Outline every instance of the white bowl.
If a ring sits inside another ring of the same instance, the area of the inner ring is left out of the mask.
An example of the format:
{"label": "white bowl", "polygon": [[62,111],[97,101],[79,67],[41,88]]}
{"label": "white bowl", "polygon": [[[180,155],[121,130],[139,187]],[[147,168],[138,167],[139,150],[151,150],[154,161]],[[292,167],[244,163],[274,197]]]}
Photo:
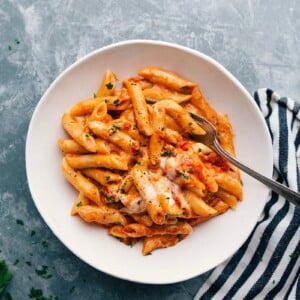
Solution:
{"label": "white bowl", "polygon": [[57,237],[76,255],[88,264],[101,271],[120,278],[143,283],[164,284],[177,282],[189,279],[210,270],[234,254],[248,237],[255,225],[264,206],[268,193],[267,188],[243,173],[244,191],[244,199],[237,208],[196,227],[194,233],[176,246],[165,249],[154,251],[152,255],[142,257],[140,244],[131,247],[127,246],[108,235],[106,230],[101,227],[84,223],[79,218],[70,216],[70,209],[77,193],[67,182],[61,172],[62,155],[57,145],[57,139],[65,135],[61,125],[61,116],[77,101],[91,96],[96,91],[105,70],[109,68],[115,72],[120,79],[136,74],[141,67],[153,65],[177,72],[188,79],[198,83],[209,101],[218,111],[229,115],[234,130],[237,156],[240,160],[270,178],[272,174],[272,152],[270,138],[262,116],[254,101],[242,85],[227,70],[214,60],[199,52],[177,45],[156,41],[137,40],[118,43],[95,51],[75,63],[66,70],[53,82],[40,101],[35,110],[29,127],[26,144],[26,167],[29,186],[36,206],[45,221]]}

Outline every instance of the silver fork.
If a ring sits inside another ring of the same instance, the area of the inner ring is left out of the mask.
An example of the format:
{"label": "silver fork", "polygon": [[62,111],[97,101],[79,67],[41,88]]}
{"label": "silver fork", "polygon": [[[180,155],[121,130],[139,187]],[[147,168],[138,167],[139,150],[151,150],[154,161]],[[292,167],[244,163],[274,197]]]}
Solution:
{"label": "silver fork", "polygon": [[202,128],[206,131],[206,135],[191,135],[192,139],[203,144],[204,144],[224,158],[244,172],[253,177],[264,184],[278,194],[282,196],[289,201],[298,207],[300,207],[300,194],[273,180],[259,173],[248,167],[235,158],[230,154],[222,148],[218,141],[217,137],[217,133],[216,129],[213,124],[208,121],[200,116],[190,112],[191,117],[197,121]]}

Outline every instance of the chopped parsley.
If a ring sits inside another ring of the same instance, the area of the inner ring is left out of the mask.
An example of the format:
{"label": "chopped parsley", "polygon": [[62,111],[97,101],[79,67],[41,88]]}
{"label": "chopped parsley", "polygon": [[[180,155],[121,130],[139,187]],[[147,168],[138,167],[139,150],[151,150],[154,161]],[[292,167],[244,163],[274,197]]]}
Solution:
{"label": "chopped parsley", "polygon": [[109,181],[111,177],[109,176],[107,176],[105,177],[106,181]]}
{"label": "chopped parsley", "polygon": [[8,49],[10,52],[12,49],[12,48],[9,44]]}
{"label": "chopped parsley", "polygon": [[15,43],[19,45],[20,43],[20,42],[16,37],[15,42]]}
{"label": "chopped parsley", "polygon": [[36,234],[35,230],[32,230],[30,235],[31,237],[35,235]]}
{"label": "chopped parsley", "polygon": [[3,300],[13,300],[10,293],[6,292],[4,295],[4,296]]}
{"label": "chopped parsley", "polygon": [[114,105],[117,106],[120,104],[120,100],[119,99],[115,99],[113,102]]}
{"label": "chopped parsley", "polygon": [[121,128],[121,126],[117,123],[113,123],[111,128],[108,129],[109,133],[110,136],[114,135],[117,131],[117,130]]}
{"label": "chopped parsley", "polygon": [[277,282],[274,280],[273,279],[272,284],[275,284]]}
{"label": "chopped parsley", "polygon": [[111,90],[114,86],[113,84],[109,82],[109,83],[106,84],[107,89]]}
{"label": "chopped parsley", "polygon": [[108,202],[110,202],[114,201],[114,196],[108,195],[106,193],[105,197]]}
{"label": "chopped parsley", "polygon": [[48,279],[52,277],[52,275],[48,273],[48,266],[43,265],[42,268],[38,269],[35,270],[36,274],[40,276],[41,278]]}
{"label": "chopped parsley", "polygon": [[49,297],[45,297],[43,294],[43,291],[40,289],[36,289],[32,287],[30,290],[30,294],[29,292],[28,296],[30,299],[41,300],[53,300],[55,299],[51,296]]}
{"label": "chopped parsley", "polygon": [[25,263],[29,266],[31,266],[32,265],[30,261],[26,261]]}
{"label": "chopped parsley", "polygon": [[93,93],[93,98],[97,98],[97,97],[96,93]]}
{"label": "chopped parsley", "polygon": [[199,147],[198,152],[202,152],[202,149],[200,148]]}
{"label": "chopped parsley", "polygon": [[109,134],[110,136],[114,135],[117,131],[116,128],[112,127],[109,129]]}
{"label": "chopped parsley", "polygon": [[173,152],[170,150],[164,150],[161,152],[161,156],[164,157],[172,157],[173,156]]}
{"label": "chopped parsley", "polygon": [[77,207],[78,207],[82,206],[82,202],[81,201],[77,203],[76,206]]}
{"label": "chopped parsley", "polygon": [[121,125],[117,123],[113,123],[113,125],[112,126],[117,129],[120,129],[121,127]]}
{"label": "chopped parsley", "polygon": [[291,259],[297,259],[299,256],[300,255],[299,251],[296,250],[289,255]]}
{"label": "chopped parsley", "polygon": [[183,172],[185,171],[177,170],[177,174],[183,177],[184,179],[189,180],[190,178],[190,177],[187,173]]}
{"label": "chopped parsley", "polygon": [[69,291],[70,295],[71,294],[75,291],[75,286],[72,286]]}
{"label": "chopped parsley", "polygon": [[42,246],[45,248],[47,248],[49,246],[49,242],[48,242],[44,240],[44,241],[41,242]]}
{"label": "chopped parsley", "polygon": [[16,223],[19,225],[22,225],[23,227],[24,223],[21,219],[16,219]]}
{"label": "chopped parsley", "polygon": [[0,262],[0,296],[4,291],[5,289],[8,285],[12,278],[12,275],[8,269],[8,268],[5,261],[3,260],[1,261]]}
{"label": "chopped parsley", "polygon": [[190,122],[188,124],[189,126],[193,126],[191,125],[194,123]]}
{"label": "chopped parsley", "polygon": [[131,83],[132,86],[135,86],[137,84],[135,83]]}
{"label": "chopped parsley", "polygon": [[19,263],[19,259],[16,259],[13,264],[13,265],[17,265]]}
{"label": "chopped parsley", "polygon": [[176,238],[177,237],[180,241],[183,239],[183,235],[181,234],[177,234]]}

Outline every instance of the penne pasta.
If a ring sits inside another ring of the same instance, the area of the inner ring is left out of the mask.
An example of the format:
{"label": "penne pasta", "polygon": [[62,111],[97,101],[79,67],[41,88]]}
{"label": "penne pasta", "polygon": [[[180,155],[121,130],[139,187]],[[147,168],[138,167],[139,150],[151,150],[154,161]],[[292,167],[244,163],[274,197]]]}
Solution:
{"label": "penne pasta", "polygon": [[190,100],[192,97],[192,95],[188,95],[179,93],[175,91],[168,89],[163,86],[158,84],[154,84],[154,85],[148,88],[143,89],[143,93],[146,99],[163,100],[164,100],[168,99],[176,101],[177,103],[181,103]]}
{"label": "penne pasta", "polygon": [[79,194],[79,195],[75,201],[71,210],[71,216],[74,216],[78,214],[78,208],[81,206],[89,205],[90,204],[90,200],[86,197],[84,195],[81,191]]}
{"label": "penne pasta", "polygon": [[161,248],[165,248],[170,247],[175,245],[183,239],[183,236],[181,235],[176,236],[170,235],[164,235],[160,236],[146,237],[143,243],[143,245],[142,254],[145,256],[150,254],[156,249]]}
{"label": "penne pasta", "polygon": [[64,158],[62,162],[62,171],[66,179],[80,192],[86,197],[94,202],[97,205],[101,207],[102,203],[98,187],[94,184],[91,182],[79,172],[74,170],[68,163],[66,158]]}
{"label": "penne pasta", "polygon": [[75,141],[86,149],[90,152],[96,152],[96,143],[94,137],[88,132],[86,132],[84,127],[73,118],[71,116],[69,113],[65,113],[62,118],[62,122],[63,126],[66,131]]}
{"label": "penne pasta", "polygon": [[127,221],[125,217],[117,210],[106,206],[98,207],[87,205],[85,206],[80,206],[77,211],[79,216],[85,221],[88,222],[94,222],[105,225],[113,224],[116,225],[126,225]]}
{"label": "penne pasta", "polygon": [[149,237],[157,235],[176,235],[181,234],[186,235],[192,233],[193,230],[191,226],[186,222],[178,222],[180,223],[174,225],[156,226],[149,227],[141,224],[139,223],[132,223],[127,225],[123,228],[123,232],[129,237],[137,238],[146,236]]}
{"label": "penne pasta", "polygon": [[94,121],[89,123],[89,127],[92,131],[95,134],[100,137],[113,143],[122,149],[128,152],[129,153],[134,153],[138,151],[139,149],[139,141],[132,139],[129,135],[122,131],[121,130],[121,125],[120,125],[116,122],[112,122],[108,124],[103,123],[98,121]]}
{"label": "penne pasta", "polygon": [[110,96],[114,94],[116,85],[117,77],[111,70],[107,70],[105,73],[100,86],[96,94],[98,96],[96,97],[106,96]]}
{"label": "penne pasta", "polygon": [[92,179],[105,186],[115,182],[120,182],[122,179],[121,175],[114,173],[109,170],[97,168],[86,168],[88,169],[83,169],[82,172],[84,175]]}
{"label": "penne pasta", "polygon": [[183,131],[196,135],[202,135],[206,133],[189,114],[184,108],[177,103],[171,100],[162,100],[157,104],[161,107],[165,109],[166,113],[170,115],[179,125]]}
{"label": "penne pasta", "polygon": [[128,168],[128,164],[127,160],[118,155],[113,154],[109,155],[95,154],[77,155],[67,154],[65,157],[69,165],[75,169],[94,168],[100,167],[104,168],[120,170],[127,170]]}
{"label": "penne pasta", "polygon": [[70,138],[58,139],[58,145],[62,152],[62,172],[66,179],[79,193],[71,208],[71,215],[80,217],[83,221],[104,225],[110,235],[131,246],[139,241],[143,241],[142,255],[147,255],[156,249],[174,246],[193,232],[193,227],[237,207],[238,201],[242,200],[243,192],[241,177],[239,170],[206,146],[191,139],[191,135],[205,135],[205,130],[190,116],[189,111],[204,117],[216,126],[220,143],[231,154],[235,153],[232,127],[228,117],[216,111],[207,100],[197,84],[186,79],[175,73],[156,67],[145,67],[139,71],[138,75],[124,79],[122,87],[117,87],[117,77],[111,70],[107,70],[94,97],[77,102],[62,117],[62,126]]}
{"label": "penne pasta", "polygon": [[147,136],[148,136],[152,135],[153,131],[151,126],[150,121],[149,115],[145,98],[143,94],[142,89],[139,83],[134,81],[130,79],[125,80],[125,84],[128,90],[133,106],[134,113],[138,128],[140,132]]}
{"label": "penne pasta", "polygon": [[161,84],[167,87],[175,90],[180,92],[184,92],[186,93],[191,91],[191,88],[195,87],[197,85],[194,83],[184,79],[175,73],[166,71],[160,68],[154,67],[148,67],[140,70],[139,70],[138,74],[141,76],[154,83]]}
{"label": "penne pasta", "polygon": [[199,87],[195,87],[192,92],[191,103],[191,104],[197,108],[199,114],[205,118],[212,123],[212,124],[217,125],[218,121],[217,113],[216,112],[209,103],[208,103],[203,95],[200,90]]}

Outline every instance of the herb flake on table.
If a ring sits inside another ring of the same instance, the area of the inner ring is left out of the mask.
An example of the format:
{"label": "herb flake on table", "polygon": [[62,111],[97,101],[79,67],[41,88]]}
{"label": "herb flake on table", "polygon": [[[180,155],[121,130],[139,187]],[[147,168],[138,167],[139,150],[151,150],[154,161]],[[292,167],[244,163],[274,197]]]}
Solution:
{"label": "herb flake on table", "polygon": [[40,289],[36,289],[32,287],[30,290],[30,294],[29,292],[28,296],[30,299],[41,300],[53,300],[55,299],[51,296],[49,297],[45,297],[43,294],[43,291]]}
{"label": "herb flake on table", "polygon": [[299,256],[300,255],[299,251],[296,250],[289,255],[291,259],[297,259]]}
{"label": "herb flake on table", "polygon": [[49,246],[49,242],[48,242],[44,240],[41,242],[41,245],[45,248],[47,248]]}
{"label": "herb flake on table", "polygon": [[41,278],[48,279],[52,277],[52,274],[49,274],[48,271],[48,266],[43,265],[41,268],[35,270],[36,274],[40,276]]}
{"label": "herb flake on table", "polygon": [[6,292],[3,296],[3,300],[13,300],[10,293]]}
{"label": "herb flake on table", "polygon": [[8,268],[5,261],[3,260],[1,261],[0,262],[0,294],[1,296],[5,289],[8,285],[12,278],[12,275],[8,269]]}
{"label": "herb flake on table", "polygon": [[21,225],[23,226],[24,224],[23,220],[19,219],[16,219],[16,224]]}

